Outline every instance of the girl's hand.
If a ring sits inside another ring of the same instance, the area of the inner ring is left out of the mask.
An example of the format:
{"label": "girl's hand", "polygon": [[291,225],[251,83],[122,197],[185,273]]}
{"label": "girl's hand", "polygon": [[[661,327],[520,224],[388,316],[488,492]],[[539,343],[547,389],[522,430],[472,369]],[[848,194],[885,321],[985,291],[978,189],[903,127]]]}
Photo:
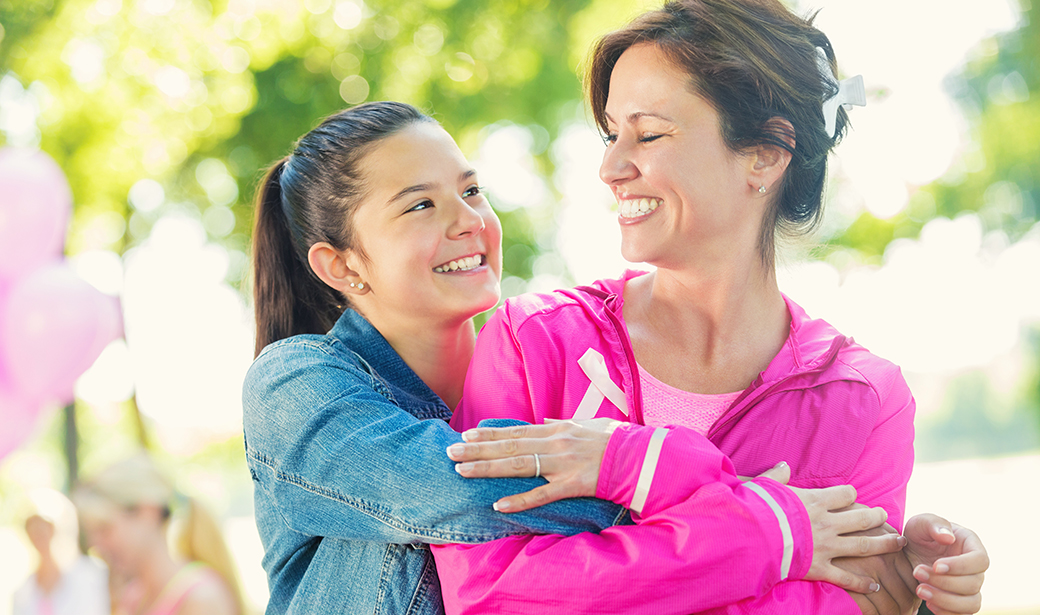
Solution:
{"label": "girl's hand", "polygon": [[981,589],[989,562],[988,553],[976,534],[970,530],[932,514],[920,514],[908,520],[903,532],[909,542],[904,551],[913,568],[913,576],[920,583],[916,589],[917,595],[926,602],[929,609],[936,615],[973,614],[981,609]]}
{"label": "girl's hand", "polygon": [[877,592],[882,586],[868,574],[849,571],[835,565],[835,559],[848,557],[865,557],[897,552],[907,544],[907,539],[895,533],[882,532],[877,535],[867,535],[868,531],[882,526],[887,519],[887,512],[881,507],[869,508],[855,503],[856,491],[850,484],[820,489],[802,489],[790,487],[802,501],[810,518],[813,538],[813,559],[805,580],[826,581],[850,591],[862,594]]}
{"label": "girl's hand", "polygon": [[520,477],[542,476],[549,482],[527,492],[504,498],[494,504],[494,508],[501,512],[519,512],[565,498],[595,496],[601,461],[611,434],[621,422],[606,418],[583,420],[548,420],[543,425],[523,425],[499,428],[473,428],[461,434],[465,442],[450,446],[447,450],[449,458],[457,462],[455,471],[467,478]]}

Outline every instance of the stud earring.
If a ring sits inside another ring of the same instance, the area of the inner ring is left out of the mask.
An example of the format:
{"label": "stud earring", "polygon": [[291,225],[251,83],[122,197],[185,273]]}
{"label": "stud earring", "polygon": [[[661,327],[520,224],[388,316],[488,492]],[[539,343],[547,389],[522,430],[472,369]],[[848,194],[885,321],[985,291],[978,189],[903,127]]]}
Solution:
{"label": "stud earring", "polygon": [[353,283],[349,283],[349,287],[352,288],[356,288],[356,284],[352,282]]}
{"label": "stud earring", "polygon": [[358,283],[358,290],[362,290],[365,288],[365,284],[363,283]]}
{"label": "stud earring", "polygon": [[766,188],[764,185],[760,185],[758,191],[760,194],[764,194],[766,192]]}

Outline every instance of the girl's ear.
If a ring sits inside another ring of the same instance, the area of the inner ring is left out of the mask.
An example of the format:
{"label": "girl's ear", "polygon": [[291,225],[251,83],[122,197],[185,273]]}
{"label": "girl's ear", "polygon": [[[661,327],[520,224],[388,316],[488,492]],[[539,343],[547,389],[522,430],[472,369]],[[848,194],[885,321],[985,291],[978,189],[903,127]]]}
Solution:
{"label": "girl's ear", "polygon": [[748,183],[752,190],[762,193],[768,193],[773,185],[779,182],[792,158],[791,150],[795,150],[796,138],[794,129],[788,120],[778,117],[773,117],[766,123],[766,129],[787,143],[790,149],[771,144],[762,144],[752,149],[750,159]]}
{"label": "girl's ear", "polygon": [[361,283],[361,277],[359,273],[350,267],[351,252],[347,250],[337,250],[330,244],[326,242],[319,242],[311,246],[308,252],[308,263],[317,276],[327,285],[343,294],[359,294],[365,292],[366,288]]}

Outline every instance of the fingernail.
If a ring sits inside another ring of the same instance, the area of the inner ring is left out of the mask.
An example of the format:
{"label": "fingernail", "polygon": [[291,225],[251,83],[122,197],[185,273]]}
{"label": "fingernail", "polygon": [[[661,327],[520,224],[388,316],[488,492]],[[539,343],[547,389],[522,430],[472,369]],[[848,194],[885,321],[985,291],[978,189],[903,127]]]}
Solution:
{"label": "fingernail", "polygon": [[908,540],[904,537],[906,536],[899,536],[897,539],[897,545],[901,548],[905,547],[908,542]]}
{"label": "fingernail", "polygon": [[934,569],[937,574],[943,574],[948,573],[950,569],[948,564],[945,563],[935,564]]}
{"label": "fingernail", "polygon": [[923,586],[918,586],[917,595],[924,600],[930,600],[933,596],[932,592]]}
{"label": "fingernail", "polygon": [[468,442],[475,438],[477,434],[475,430],[467,430],[461,434],[463,441]]}
{"label": "fingernail", "polygon": [[461,444],[455,444],[448,447],[447,452],[450,457],[455,458],[463,455],[465,451],[465,447]]}
{"label": "fingernail", "polygon": [[918,566],[913,573],[914,578],[921,582],[926,582],[929,580],[930,576],[923,566]]}
{"label": "fingernail", "polygon": [[475,467],[473,463],[460,463],[455,465],[455,469],[460,475],[471,470]]}
{"label": "fingernail", "polygon": [[773,469],[779,469],[787,466],[788,465],[785,461],[781,461],[775,465]]}
{"label": "fingernail", "polygon": [[505,500],[504,500],[493,503],[493,510],[500,512],[508,510],[511,508],[510,502]]}
{"label": "fingernail", "polygon": [[880,585],[875,582],[870,584],[870,592],[872,593],[876,592],[880,590]]}
{"label": "fingernail", "polygon": [[948,528],[944,527],[939,527],[937,531],[939,534],[943,534],[951,536],[953,536],[953,535],[952,531]]}

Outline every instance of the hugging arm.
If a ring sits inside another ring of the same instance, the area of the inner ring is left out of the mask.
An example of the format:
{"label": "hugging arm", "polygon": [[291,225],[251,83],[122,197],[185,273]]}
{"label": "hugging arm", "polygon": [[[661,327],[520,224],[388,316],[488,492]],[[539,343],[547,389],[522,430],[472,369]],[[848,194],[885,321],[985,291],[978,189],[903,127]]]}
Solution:
{"label": "hugging arm", "polygon": [[247,375],[243,401],[247,461],[258,490],[292,530],[305,535],[394,543],[483,542],[518,533],[573,533],[598,530],[620,521],[625,511],[618,505],[594,499],[566,500],[516,515],[502,515],[492,510],[492,503],[506,496],[531,489],[540,483],[533,479],[467,480],[458,475],[443,451],[462,439],[443,420],[417,420],[374,389],[372,378],[347,351],[312,342],[291,341],[269,349],[259,356]]}
{"label": "hugging arm", "polygon": [[[811,531],[806,511],[794,492],[766,478],[744,486],[736,476],[730,461],[703,437],[684,429],[666,430],[627,425],[612,434],[595,494],[630,506],[636,498],[638,527],[611,528],[597,535],[513,537],[484,545],[434,547],[448,612],[527,612],[545,607],[577,613],[637,612],[688,613],[738,604],[753,612],[758,606],[747,601],[770,598],[770,590],[792,585],[779,581],[805,577],[813,562]],[[551,387],[553,376],[532,377],[524,367],[523,355],[509,332],[502,309],[482,329],[468,378],[464,401],[452,422],[463,429],[486,417],[501,416],[535,421],[534,399],[551,396],[549,392],[532,393],[532,387]],[[823,609],[853,605],[843,591],[830,584],[805,583],[795,596]],[[494,387],[481,386],[481,382],[496,382]],[[784,604],[775,600],[766,607]]]}

